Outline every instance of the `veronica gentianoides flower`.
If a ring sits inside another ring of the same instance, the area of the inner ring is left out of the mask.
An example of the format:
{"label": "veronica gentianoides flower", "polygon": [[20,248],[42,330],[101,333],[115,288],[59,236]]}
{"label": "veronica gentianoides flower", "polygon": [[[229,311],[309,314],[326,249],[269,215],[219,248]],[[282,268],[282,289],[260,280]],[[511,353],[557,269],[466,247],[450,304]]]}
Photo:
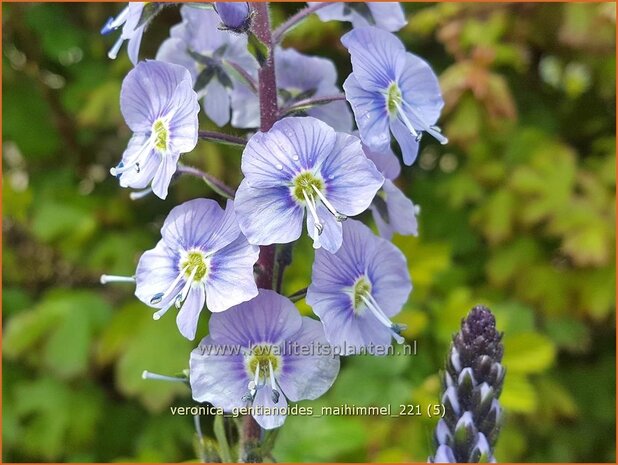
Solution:
{"label": "veronica gentianoides flower", "polygon": [[368,207],[384,180],[371,161],[364,155],[359,139],[350,135],[336,132],[326,124],[312,117],[289,117],[279,121],[267,132],[258,132],[251,137],[243,153],[241,167],[245,177],[237,190],[235,204],[240,227],[250,243],[261,245],[292,242],[300,237],[305,213],[308,233],[313,239],[315,248],[322,248],[334,253],[342,244],[342,223],[350,216],[358,215]]}
{"label": "veronica gentianoides flower", "polygon": [[162,199],[166,198],[169,184],[177,168],[179,156],[194,149],[198,139],[198,118],[199,106],[196,93],[192,89],[191,77],[186,69],[177,65],[156,61],[146,61],[138,64],[125,78],[122,84],[120,99],[121,111],[127,124],[133,133],[119,165],[111,169],[111,174],[117,177],[121,186],[142,189],[152,182],[152,191]]}
{"label": "veronica gentianoides flower", "polygon": [[308,288],[306,300],[323,323],[327,339],[333,345],[339,347],[342,354],[351,354],[358,353],[363,349],[370,353],[376,352],[378,346],[383,347],[389,346],[393,338],[400,343],[405,342],[400,333],[404,327],[391,321],[392,317],[399,313],[412,288],[405,257],[392,243],[373,234],[371,230],[359,221],[350,220],[343,225],[343,243],[340,249],[333,254],[320,250],[316,251],[312,272],[312,282]]}
{"label": "veronica gentianoides flower", "polygon": [[291,301],[273,291],[261,289],[257,297],[221,313],[213,314],[209,322],[209,334],[191,354],[190,363],[190,381],[193,398],[200,402],[207,402],[227,412],[244,407],[252,407],[251,412],[258,423],[266,430],[281,426],[285,420],[288,400],[296,402],[307,399],[316,399],[327,391],[333,383],[339,371],[339,358],[330,351],[321,324],[317,321],[307,317],[302,317]]}
{"label": "veronica gentianoides flower", "polygon": [[136,296],[147,305],[158,309],[153,316],[157,320],[173,306],[179,309],[177,321],[180,332],[190,340],[195,337],[199,315],[205,305],[212,312],[223,312],[232,306],[257,296],[257,288],[254,280],[253,267],[259,256],[259,247],[250,245],[240,231],[236,221],[233,202],[229,200],[224,211],[213,199],[195,199],[174,207],[167,217],[161,231],[162,238],[155,248],[144,253],[138,263],[136,275]]}
{"label": "veronica gentianoides flower", "polygon": [[375,27],[361,27],[353,30],[344,35],[341,40],[350,53],[352,64],[352,72],[343,85],[347,99],[351,104],[362,142],[371,149],[380,152],[386,151],[391,144],[391,132],[401,148],[404,163],[409,166],[415,161],[422,135],[426,132],[434,137],[442,144],[447,143],[447,139],[435,125],[444,103],[441,94],[437,77],[426,62],[417,56],[406,51],[403,44],[395,35]]}

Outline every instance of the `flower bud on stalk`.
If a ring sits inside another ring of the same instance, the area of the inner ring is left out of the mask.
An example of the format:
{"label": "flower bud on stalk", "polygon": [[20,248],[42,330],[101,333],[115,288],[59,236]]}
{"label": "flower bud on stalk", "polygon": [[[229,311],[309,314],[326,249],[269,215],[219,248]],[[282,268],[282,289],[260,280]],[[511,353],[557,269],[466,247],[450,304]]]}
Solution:
{"label": "flower bud on stalk", "polygon": [[251,25],[251,11],[247,2],[215,2],[214,7],[222,22],[222,28],[233,31],[233,32],[242,33],[248,31]]}
{"label": "flower bud on stalk", "polygon": [[430,463],[459,463],[495,462],[493,451],[501,424],[502,410],[498,401],[503,385],[505,370],[501,363],[503,352],[502,335],[496,331],[494,317],[490,310],[483,306],[475,306],[462,322],[461,331],[454,336],[446,362],[446,370],[444,374],[442,402],[445,408],[445,415],[438,423],[435,433],[437,447],[435,455],[429,458]]}

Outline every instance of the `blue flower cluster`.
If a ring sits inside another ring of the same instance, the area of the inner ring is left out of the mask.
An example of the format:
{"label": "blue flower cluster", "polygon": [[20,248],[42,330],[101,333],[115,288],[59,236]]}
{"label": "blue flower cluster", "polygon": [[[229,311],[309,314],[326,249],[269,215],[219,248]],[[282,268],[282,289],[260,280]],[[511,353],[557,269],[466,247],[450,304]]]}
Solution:
{"label": "blue flower cluster", "polygon": [[[181,22],[173,27],[153,60],[138,61],[142,35],[162,6],[150,3],[131,3],[115,18],[110,19],[101,32],[106,33],[122,27],[121,35],[109,54],[114,59],[126,39],[133,67],[122,83],[120,106],[127,125],[133,133],[119,164],[110,170],[122,187],[141,189],[165,200],[173,175],[183,168],[179,157],[193,150],[203,133],[197,129],[200,108],[215,125],[255,130],[246,139],[220,134],[213,139],[244,145],[241,162],[243,179],[238,188],[225,190],[230,198],[224,208],[212,199],[194,199],[173,208],[162,226],[160,242],[141,256],[134,279],[137,298],[155,310],[155,320],[175,306],[177,324],[182,336],[194,340],[201,310],[210,310],[209,333],[191,354],[189,379],[194,399],[228,410],[247,406],[279,408],[255,410],[254,418],[265,429],[282,426],[287,401],[317,398],[331,387],[339,371],[339,357],[403,341],[402,326],[392,321],[406,302],[412,287],[405,256],[389,241],[394,234],[417,235],[417,208],[394,183],[402,167],[391,146],[393,135],[407,166],[415,161],[423,133],[447,143],[436,124],[443,104],[436,76],[426,62],[407,51],[394,33],[407,23],[399,3],[310,3],[306,10],[325,20],[349,21],[354,28],[340,39],[351,55],[352,71],[340,90],[334,64],[327,58],[308,56],[264,38],[265,31],[257,25],[257,7],[244,2],[210,4],[187,4],[180,7]],[[319,319],[302,317],[291,300],[275,289],[258,288],[256,277],[267,272],[262,262],[270,245],[294,243],[305,229],[317,250],[305,298]],[[263,110],[266,98],[278,112],[277,120],[264,129]],[[380,235],[353,217],[370,210]],[[332,350],[290,350],[290,341],[307,348],[328,347]],[[269,66],[277,88],[266,88]]]}

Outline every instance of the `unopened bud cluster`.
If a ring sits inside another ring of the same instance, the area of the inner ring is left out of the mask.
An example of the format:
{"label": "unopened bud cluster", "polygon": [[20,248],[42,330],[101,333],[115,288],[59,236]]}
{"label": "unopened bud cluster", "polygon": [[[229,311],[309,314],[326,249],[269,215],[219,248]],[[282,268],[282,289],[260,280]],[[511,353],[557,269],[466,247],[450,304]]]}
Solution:
{"label": "unopened bud cluster", "polygon": [[438,423],[435,433],[437,448],[435,456],[429,458],[429,463],[464,463],[495,462],[493,451],[501,423],[501,409],[498,399],[501,393],[505,374],[505,370],[501,363],[503,354],[502,334],[497,332],[495,326],[495,318],[489,309],[483,306],[475,306],[462,322],[461,329],[453,338],[447,359],[443,382],[442,402],[445,407],[445,415]]}

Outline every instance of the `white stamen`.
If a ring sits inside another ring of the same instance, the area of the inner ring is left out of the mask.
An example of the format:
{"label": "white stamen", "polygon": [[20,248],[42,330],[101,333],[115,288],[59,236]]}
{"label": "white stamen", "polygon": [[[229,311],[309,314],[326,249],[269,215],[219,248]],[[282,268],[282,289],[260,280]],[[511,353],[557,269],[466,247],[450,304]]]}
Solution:
{"label": "white stamen", "polygon": [[125,165],[121,167],[118,166],[110,168],[110,174],[113,176],[117,176],[135,168],[137,171],[137,163],[136,163]]}
{"label": "white stamen", "polygon": [[127,5],[109,24],[109,28],[112,30],[116,29],[126,22],[128,15],[129,11],[129,7]]}
{"label": "white stamen", "polygon": [[335,216],[336,220],[340,222],[346,220],[347,216],[340,214],[334,207],[326,198],[322,193],[316,186],[312,184],[312,186],[315,191],[326,208]]}
{"label": "white stamen", "polygon": [[258,388],[260,364],[259,365],[259,361],[256,365],[254,379],[248,383],[248,388],[249,392],[244,395],[240,400],[247,402],[253,402]]}
{"label": "white stamen", "polygon": [[186,299],[190,290],[194,278],[198,268],[196,265],[193,269],[183,288],[181,292],[178,296],[175,302],[176,308],[180,308]]}
{"label": "white stamen", "polygon": [[254,397],[257,390],[259,386],[259,378],[260,366],[259,361],[257,364],[256,362],[256,367],[253,381],[249,383],[249,389],[251,393],[252,397]]}
{"label": "white stamen", "polygon": [[128,160],[126,165],[121,167],[116,166],[110,169],[110,173],[114,176],[117,176],[134,168],[135,168],[138,173],[140,172],[140,161],[143,155],[147,152],[154,147],[154,136],[151,136],[143,145],[137,153],[130,158],[136,161],[131,163]]}
{"label": "white stamen", "polygon": [[129,194],[130,199],[134,201],[142,198],[152,193],[152,189],[153,188],[149,187],[139,191],[134,191]]}
{"label": "white stamen", "polygon": [[[443,135],[438,127],[434,125],[429,125],[425,123],[423,119],[412,105],[404,101],[403,103],[414,115],[423,125],[423,130],[435,138],[440,144],[444,145],[448,143],[448,139]],[[405,124],[405,120],[409,121],[404,113],[398,105],[399,113],[403,120],[405,117],[404,124]],[[412,134],[416,135],[415,133]],[[407,124],[406,125],[409,128]]]}
{"label": "white stamen", "polygon": [[174,382],[179,382],[184,383],[187,381],[183,378],[167,376],[149,372],[150,371],[144,370],[142,374],[142,379],[146,379],[163,381]]}
{"label": "white stamen", "polygon": [[419,137],[419,134],[415,129],[408,118],[403,111],[402,107],[398,104],[396,104],[396,107],[398,111],[398,115],[406,127],[412,134],[414,136],[417,138]]}
{"label": "white stamen", "polygon": [[321,235],[323,230],[323,226],[320,221],[319,216],[318,218],[316,207],[313,200],[313,197],[310,197],[304,189],[302,191],[309,210],[314,220],[314,225],[318,234]]}
{"label": "white stamen", "polygon": [[100,278],[100,283],[104,285],[110,283],[135,283],[135,277],[133,276],[123,276],[109,275],[103,274]]}
{"label": "white stamen", "polygon": [[159,310],[153,314],[153,319],[155,320],[159,320],[171,307],[171,305],[168,306]]}
{"label": "white stamen", "polygon": [[269,359],[268,364],[269,362],[269,373],[270,381],[272,392],[272,399],[275,404],[278,403],[280,395],[279,391],[276,388],[277,384],[274,376],[274,372],[271,360]]}
{"label": "white stamen", "polygon": [[[157,294],[151,299],[150,304],[155,305],[167,298],[167,297],[173,290],[181,280],[186,270],[186,267],[180,271],[178,275],[175,279],[165,291]],[[163,314],[165,314],[169,307],[158,310],[153,315],[153,319],[157,320],[160,319]]]}
{"label": "white stamen", "polygon": [[367,296],[369,299],[374,305],[391,324],[392,329],[398,334],[407,328],[407,325],[394,323],[388,318],[379,305],[371,293],[370,292]]}
{"label": "white stamen", "polygon": [[113,46],[109,51],[108,53],[108,57],[113,60],[117,58],[118,53],[124,41],[124,40],[121,35],[117,40]]}
{"label": "white stamen", "polygon": [[404,338],[395,331],[396,325],[392,323],[390,319],[385,315],[373,298],[369,293],[369,298],[361,294],[361,298],[365,304],[378,320],[390,330],[393,337],[399,344],[403,344]]}

